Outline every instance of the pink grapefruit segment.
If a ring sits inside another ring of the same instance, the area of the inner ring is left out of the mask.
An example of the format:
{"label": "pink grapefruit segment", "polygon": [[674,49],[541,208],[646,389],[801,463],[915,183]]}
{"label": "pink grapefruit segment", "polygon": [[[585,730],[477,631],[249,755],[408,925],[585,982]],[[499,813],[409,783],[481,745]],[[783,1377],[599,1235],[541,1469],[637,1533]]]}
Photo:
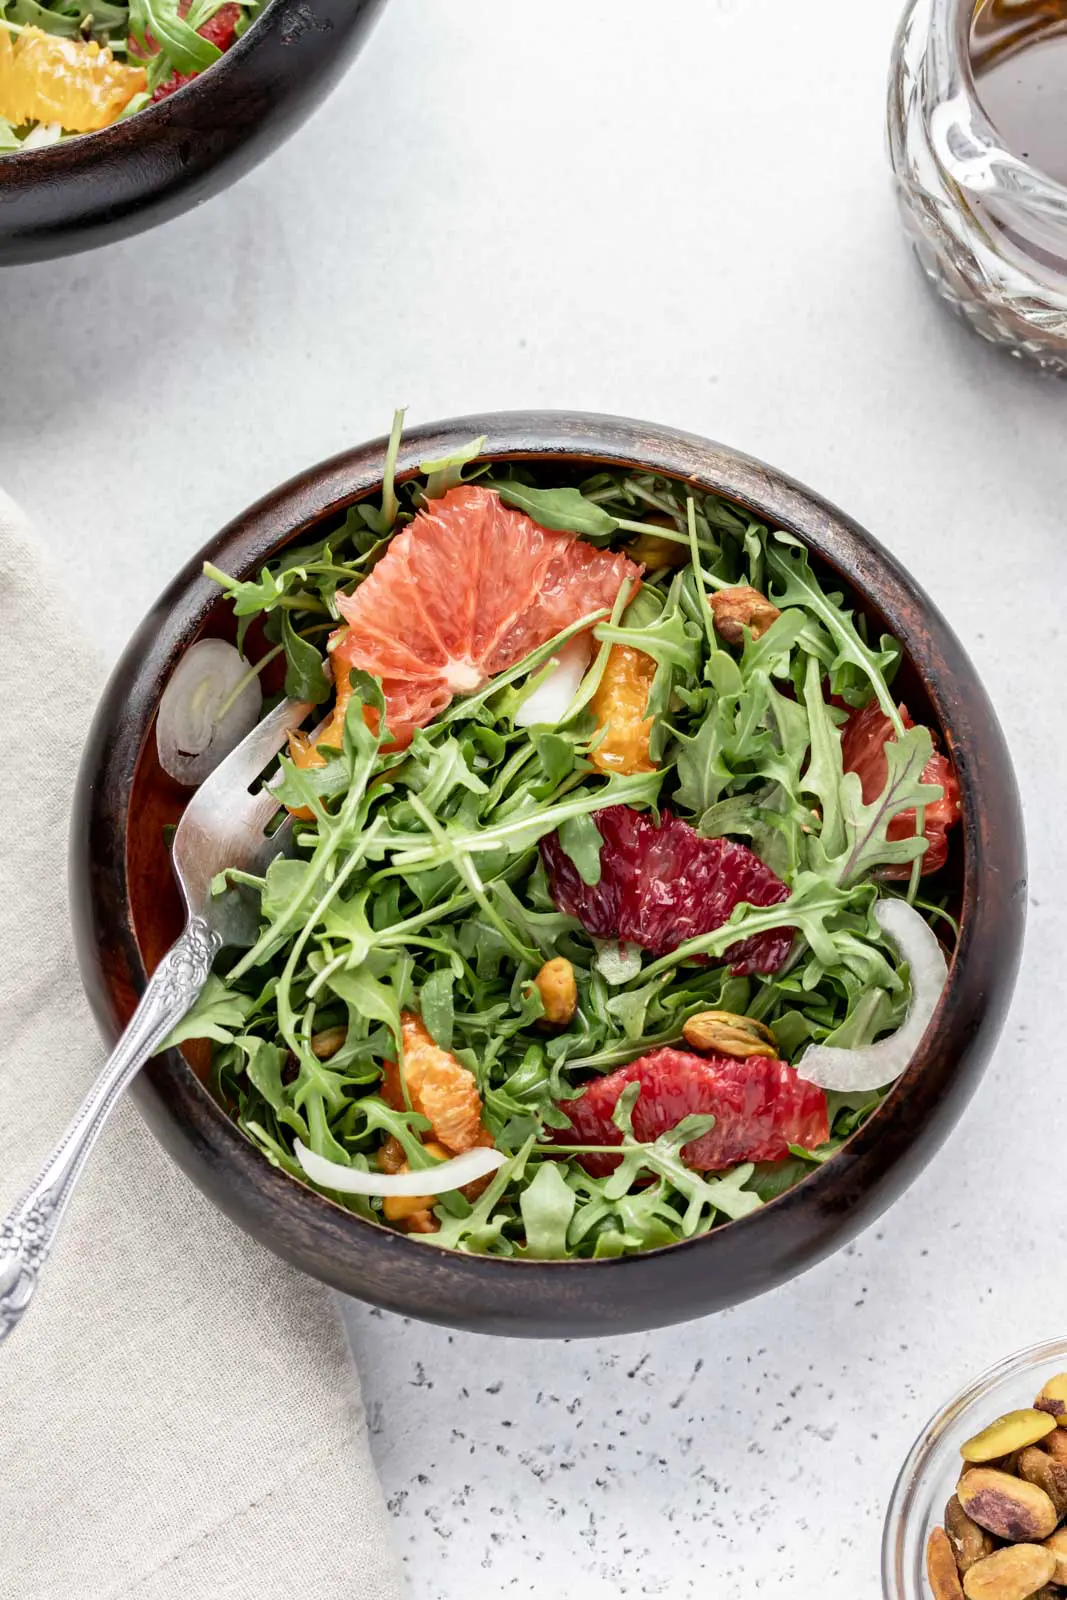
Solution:
{"label": "pink grapefruit segment", "polygon": [[[714,1114],[714,1128],[682,1148],[682,1159],[696,1171],[719,1171],[747,1161],[782,1161],[792,1144],[813,1150],[830,1138],[825,1091],[801,1079],[790,1063],[758,1056],[740,1060],[714,1054],[703,1056],[665,1046],[590,1084],[579,1098],[560,1104],[572,1124],[571,1129],[552,1133],[555,1142],[606,1145],[620,1144],[623,1136],[611,1119],[621,1092],[632,1082],[642,1086],[632,1112],[632,1129],[639,1142],[651,1142],[692,1114]],[[601,1177],[615,1168],[619,1157],[593,1152],[578,1158],[592,1175]]]}
{"label": "pink grapefruit segment", "polygon": [[392,540],[386,553],[353,595],[338,595],[338,605],[347,625],[331,641],[336,676],[357,667],[379,678],[384,690],[388,726],[397,744],[407,743],[413,731],[439,715],[456,695],[469,694],[572,623],[597,610],[611,608],[625,579],[638,580],[642,569],[620,553],[599,550],[570,534],[544,530],[523,513],[505,506],[494,491],[473,485],[457,487],[435,502]]}

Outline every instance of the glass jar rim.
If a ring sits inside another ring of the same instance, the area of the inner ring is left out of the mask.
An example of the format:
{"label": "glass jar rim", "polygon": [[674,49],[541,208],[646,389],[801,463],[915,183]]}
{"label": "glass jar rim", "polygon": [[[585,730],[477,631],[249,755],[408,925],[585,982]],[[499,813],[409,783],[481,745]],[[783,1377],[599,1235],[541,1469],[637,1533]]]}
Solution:
{"label": "glass jar rim", "polygon": [[937,110],[942,114],[931,129],[940,160],[959,186],[981,198],[994,194],[1024,206],[1030,205],[1067,222],[1067,183],[1061,182],[1007,148],[1003,136],[985,111],[973,69],[969,39],[978,0],[930,0],[931,12],[930,38],[941,83],[937,87],[946,94]]}
{"label": "glass jar rim", "polygon": [[990,186],[1023,205],[1036,205],[1067,220],[1067,182],[1061,182],[1006,147],[1005,139],[987,113],[977,85],[971,53],[971,29],[979,0],[930,0],[935,14],[952,8],[952,29],[944,33],[934,24],[930,37],[940,36],[950,47],[949,83],[966,104],[966,127],[958,117],[952,118],[953,133],[957,134],[960,150],[953,155],[946,143],[941,155],[949,154],[949,170],[962,186],[979,194],[989,194]]}

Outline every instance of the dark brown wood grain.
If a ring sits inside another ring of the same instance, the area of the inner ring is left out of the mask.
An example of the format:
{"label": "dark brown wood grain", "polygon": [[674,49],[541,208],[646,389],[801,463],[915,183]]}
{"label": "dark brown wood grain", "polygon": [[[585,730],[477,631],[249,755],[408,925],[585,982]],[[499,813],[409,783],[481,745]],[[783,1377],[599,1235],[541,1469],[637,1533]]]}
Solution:
{"label": "dark brown wood grain", "polygon": [[314,110],[348,66],[386,0],[273,0],[252,28],[213,66],[179,92],[100,132],[29,152],[0,156],[0,265],[36,261],[93,247],[133,234],[187,210],[234,181],[264,157]]}
{"label": "dark brown wood grain", "polygon": [[[934,1155],[974,1089],[992,1050],[1013,988],[1021,947],[1025,906],[1025,861],[1020,807],[1008,753],[995,714],[961,646],[935,606],[872,536],[812,492],[757,461],[688,434],[612,417],[536,412],[472,417],[408,432],[400,456],[401,475],[483,433],[486,458],[545,462],[555,474],[604,463],[658,470],[730,498],[762,520],[800,536],[876,624],[895,634],[907,654],[901,680],[914,716],[935,724],[959,771],[964,819],[952,839],[952,873],[962,930],[941,1007],[911,1067],[878,1112],[829,1163],[759,1213],[704,1237],[642,1256],[597,1262],[531,1263],[449,1254],[360,1220],[275,1169],[246,1141],[177,1051],[152,1063],[134,1092],[158,1137],[204,1191],[249,1232],[299,1267],[353,1295],[412,1316],[484,1331],[533,1336],[608,1334],[661,1325],[721,1309],[775,1286],[813,1264],[879,1215]],[[180,808],[181,794],[160,774],[150,733],[161,689],[182,653],[199,634],[229,626],[217,589],[200,575],[200,556],[167,589],[131,642],[101,702],[79,780],[71,854],[72,889],[82,974],[102,1030],[114,1038],[178,922],[178,907],[159,830]],[[285,544],[379,486],[385,445],[380,439],[326,462],[284,486],[231,523],[203,553],[232,573],[249,575]]]}

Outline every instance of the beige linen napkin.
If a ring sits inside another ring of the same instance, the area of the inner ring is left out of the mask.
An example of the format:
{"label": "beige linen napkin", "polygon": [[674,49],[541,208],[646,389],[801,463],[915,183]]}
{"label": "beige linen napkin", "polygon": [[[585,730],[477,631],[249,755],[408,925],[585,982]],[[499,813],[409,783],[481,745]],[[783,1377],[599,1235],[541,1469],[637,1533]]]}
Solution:
{"label": "beige linen napkin", "polygon": [[[216,1212],[168,1160],[129,1105],[120,1108],[89,1163],[27,1318],[0,1350],[0,1600],[292,1600],[395,1600],[400,1591],[382,1498],[370,1457],[358,1384],[332,1298],[320,1286],[285,1267]],[[0,1215],[6,1210],[54,1143],[103,1060],[103,1050],[81,992],[68,924],[65,884],[68,808],[76,763],[100,680],[98,668],[41,567],[25,524],[9,501],[0,496]]]}

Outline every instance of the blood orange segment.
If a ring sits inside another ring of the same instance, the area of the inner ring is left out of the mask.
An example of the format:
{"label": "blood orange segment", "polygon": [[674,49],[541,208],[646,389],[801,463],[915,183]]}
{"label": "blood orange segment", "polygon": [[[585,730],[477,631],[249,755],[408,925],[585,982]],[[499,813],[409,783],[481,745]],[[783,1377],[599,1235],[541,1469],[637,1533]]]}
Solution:
{"label": "blood orange segment", "polygon": [[[859,775],[864,804],[872,804],[883,792],[889,776],[884,746],[894,738],[893,725],[875,700],[868,706],[851,714],[842,732],[842,757],[844,770]],[[924,829],[928,847],[922,859],[923,876],[944,866],[948,853],[947,829],[959,819],[961,812],[959,783],[951,761],[936,749],[922,773],[922,783],[942,787],[942,798],[925,807]],[[893,841],[913,836],[916,828],[916,812],[909,809],[893,819],[887,830],[888,840]],[[882,868],[882,875],[887,878],[906,879],[911,876],[911,864]],[[902,705],[898,708],[906,730],[914,725],[906,707]]]}
{"label": "blood orange segment", "polygon": [[16,34],[0,23],[0,115],[16,127],[28,123],[59,124],[65,131],[82,133],[96,131],[113,123],[137,93],[146,89],[145,69],[117,62],[109,50],[92,41],[56,36],[29,25]]}
{"label": "blood orange segment", "polygon": [[641,569],[621,554],[598,550],[567,533],[547,532],[522,513],[504,506],[495,491],[463,485],[436,501],[392,540],[385,555],[353,595],[338,595],[338,606],[348,626],[331,640],[336,673],[357,667],[381,679],[388,727],[399,744],[442,712],[457,694],[468,694],[579,619],[613,604],[625,579],[637,580]]}
{"label": "blood orange segment", "polygon": [[[719,1171],[747,1161],[778,1161],[788,1156],[790,1144],[814,1150],[829,1138],[827,1102],[824,1091],[802,1080],[789,1063],[757,1055],[743,1060],[716,1055],[700,1056],[665,1046],[589,1085],[577,1099],[560,1104],[573,1127],[553,1134],[558,1143],[619,1145],[623,1136],[611,1119],[621,1092],[632,1082],[642,1085],[632,1113],[633,1135],[641,1142],[651,1142],[692,1114],[712,1114],[717,1119],[712,1130],[683,1147],[682,1158],[694,1170]],[[589,1154],[578,1158],[591,1174],[600,1176],[614,1169],[619,1158],[603,1154]]]}
{"label": "blood orange segment", "polygon": [[590,705],[599,728],[606,729],[605,736],[592,752],[591,762],[599,771],[626,775],[656,770],[649,752],[652,719],[646,716],[648,699],[657,668],[657,661],[642,652],[625,645],[614,645],[609,652],[604,672]]}
{"label": "blood orange segment", "polygon": [[[772,906],[788,899],[789,889],[749,848],[725,839],[706,839],[684,822],[664,810],[658,827],[650,815],[625,806],[612,806],[594,813],[594,820],[602,837],[600,882],[587,886],[554,833],[540,842],[553,899],[561,910],[576,917],[593,937],[616,937],[639,945],[660,957],[686,941],[724,926],[736,905]],[[794,937],[791,929],[785,927],[731,945],[724,957],[737,975],[776,971],[787,958]]]}

